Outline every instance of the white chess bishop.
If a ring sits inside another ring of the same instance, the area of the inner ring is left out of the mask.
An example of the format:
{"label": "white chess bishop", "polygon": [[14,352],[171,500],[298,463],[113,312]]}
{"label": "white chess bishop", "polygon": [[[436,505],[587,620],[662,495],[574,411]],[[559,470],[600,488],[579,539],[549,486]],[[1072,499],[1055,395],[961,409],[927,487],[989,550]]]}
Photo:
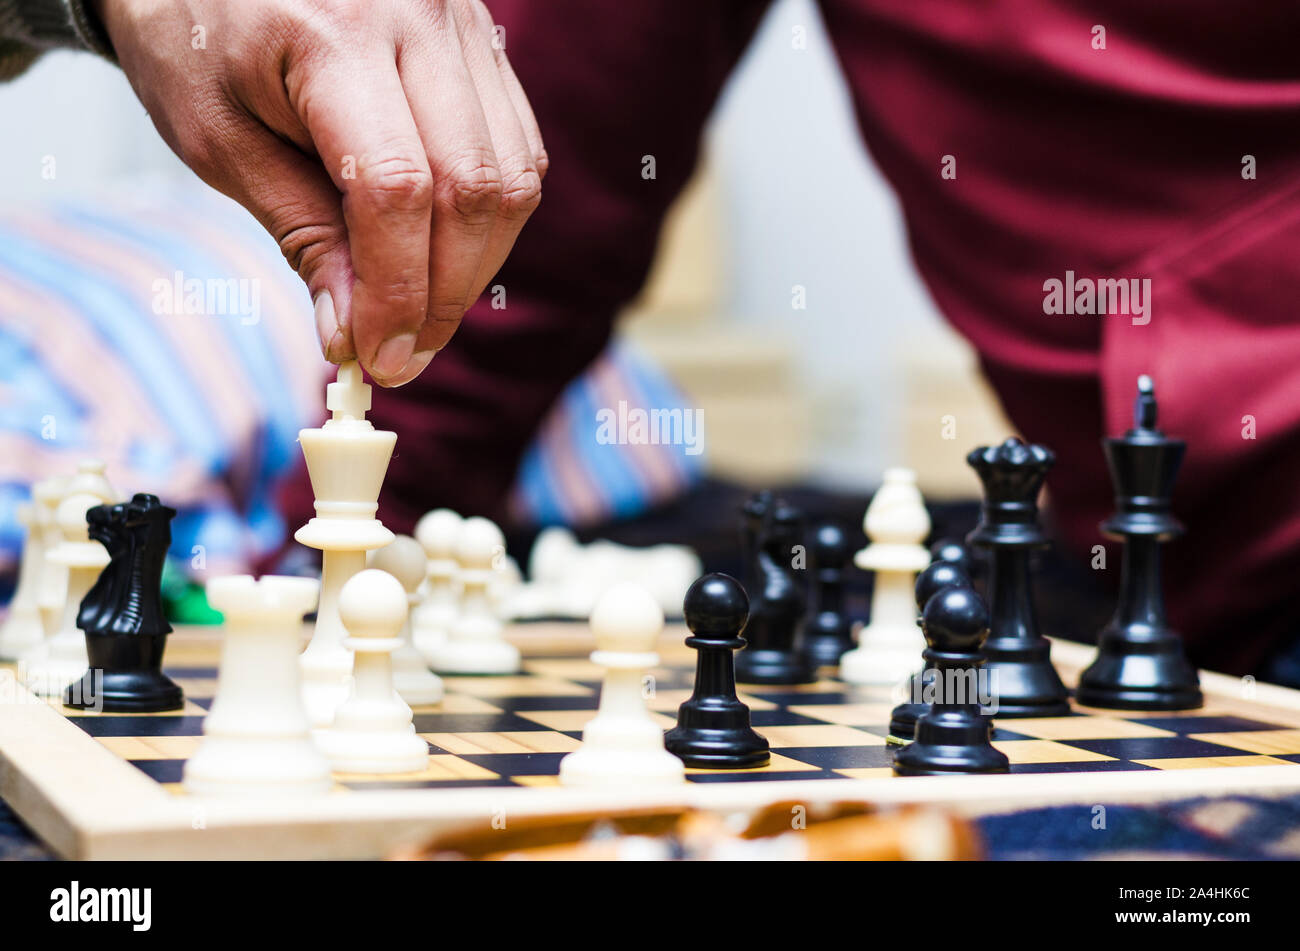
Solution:
{"label": "white chess bishop", "polygon": [[89,538],[86,511],[105,502],[99,496],[81,492],[67,496],[58,506],[54,517],[62,539],[45,557],[66,572],[63,607],[56,630],[47,640],[36,646],[23,659],[24,681],[33,692],[43,696],[60,696],[65,688],[82,677],[89,665],[84,633],[76,624],[81,603],[110,559],[108,552],[100,543]]}
{"label": "white chess bishop", "polygon": [[[414,706],[436,704],[442,700],[444,692],[443,681],[427,667],[425,659],[412,644],[411,617],[409,613],[401,633],[402,643],[392,654],[394,688],[406,703]],[[367,566],[390,573],[401,583],[407,594],[408,606],[413,607],[420,602],[419,588],[426,574],[426,559],[424,549],[413,537],[399,534],[392,543],[371,553]]]}
{"label": "white chess bishop", "polygon": [[432,650],[430,660],[435,671],[451,674],[512,674],[520,669],[520,652],[503,637],[504,626],[496,612],[490,591],[499,561],[505,557],[504,538],[499,528],[487,518],[471,517],[464,521],[457,540],[455,556],[461,567],[460,576],[462,592],[458,614],[449,629],[446,639]]}
{"label": "white chess bishop", "polygon": [[353,576],[343,587],[339,600],[340,616],[350,635],[345,643],[356,655],[350,694],[336,712],[332,727],[316,732],[316,740],[329,759],[335,771],[374,774],[417,772],[428,766],[428,744],[414,732],[412,711],[394,689],[391,654],[402,645],[401,633],[408,617],[407,591],[394,576],[377,569],[367,569]]}
{"label": "white chess bishop", "polygon": [[449,630],[459,611],[460,589],[460,566],[454,555],[464,519],[455,512],[444,508],[427,512],[417,523],[414,535],[422,547],[426,558],[426,581],[424,598],[411,616],[412,642],[428,663],[432,663],[434,652],[446,639]]}
{"label": "white chess bishop", "polygon": [[660,662],[655,649],[664,624],[663,611],[653,596],[642,586],[625,581],[610,588],[600,597],[589,620],[597,648],[590,659],[605,669],[598,711],[584,729],[582,747],[561,759],[559,780],[566,785],[617,785],[624,786],[684,782],[684,763],[665,749],[663,730],[645,706],[644,676]]}
{"label": "white chess bishop", "polygon": [[345,581],[365,568],[367,552],[391,543],[395,535],[376,518],[378,497],[396,441],[396,433],[376,430],[365,416],[371,405],[371,390],[355,360],[339,365],[336,382],[328,384],[326,404],[332,415],[321,428],[300,430],[299,436],[314,494],[316,516],[294,534],[298,543],[323,551],[320,601],[311,641],[301,656],[304,698],[313,726],[322,727],[331,724],[335,711],[347,694],[354,659],[344,644],[346,633],[339,617],[338,598]]}
{"label": "white chess bishop", "polygon": [[294,797],[324,793],[332,787],[329,762],[313,741],[302,698],[298,653],[303,617],[316,606],[320,583],[311,578],[234,576],[212,579],[207,586],[208,601],[225,616],[224,633],[216,698],[203,724],[204,739],[183,770],[185,790],[197,795]]}
{"label": "white chess bishop", "polygon": [[894,685],[906,679],[919,667],[926,642],[916,622],[915,575],[929,564],[929,553],[922,543],[930,531],[930,520],[912,470],[893,467],[885,472],[883,483],[868,506],[864,519],[864,532],[871,543],[855,555],[854,563],[861,569],[875,572],[870,623],[860,630],[857,649],[846,652],[840,660],[840,677],[847,682],[868,685]]}

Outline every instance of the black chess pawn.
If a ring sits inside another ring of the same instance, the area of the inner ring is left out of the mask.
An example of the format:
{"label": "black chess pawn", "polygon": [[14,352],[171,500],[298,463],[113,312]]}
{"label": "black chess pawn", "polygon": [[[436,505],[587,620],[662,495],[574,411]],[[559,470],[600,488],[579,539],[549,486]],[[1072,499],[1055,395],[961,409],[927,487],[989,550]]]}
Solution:
{"label": "black chess pawn", "polygon": [[[929,711],[931,704],[922,700],[925,689],[925,668],[911,677],[907,682],[907,698],[891,711],[888,740],[892,744],[900,744],[913,741],[915,734],[915,726],[920,717]],[[926,604],[940,591],[953,586],[969,588],[972,582],[965,569],[956,562],[935,561],[918,575],[914,588],[919,624]]]}
{"label": "black chess pawn", "polygon": [[735,652],[746,645],[741,633],[748,617],[748,600],[741,584],[726,574],[714,573],[697,578],[684,597],[683,612],[690,634],[685,643],[698,652],[693,695],[679,707],[677,726],[665,734],[666,748],[690,767],[735,769],[761,767],[770,763],[769,742],[751,728],[749,708],[736,697]]}
{"label": "black chess pawn", "polygon": [[793,565],[803,541],[802,517],[798,510],[778,499],[773,505],[760,534],[756,563],[757,579],[745,636],[748,646],[736,657],[736,675],[738,682],[750,684],[795,685],[813,682],[817,673],[799,644],[799,628],[806,602],[804,592],[795,575]]}
{"label": "black chess pawn", "polygon": [[1068,692],[1050,661],[1050,642],[1040,634],[1032,593],[1030,558],[1032,551],[1048,546],[1048,539],[1038,520],[1037,495],[1056,456],[1044,446],[1026,444],[1013,436],[997,447],[982,447],[971,452],[966,459],[984,484],[984,498],[980,522],[967,538],[969,543],[992,551],[987,586],[991,616],[990,636],[984,646],[987,674],[997,693],[999,717],[1058,717],[1069,713]]}
{"label": "black chess pawn", "polygon": [[946,562],[957,565],[971,578],[975,577],[974,566],[970,551],[959,539],[945,538],[937,541],[930,547],[931,563],[940,562]]}
{"label": "black chess pawn", "polygon": [[1186,658],[1181,637],[1168,625],[1162,590],[1162,544],[1183,534],[1185,528],[1170,512],[1171,491],[1187,446],[1184,441],[1167,436],[1157,428],[1157,407],[1152,380],[1145,375],[1139,379],[1134,426],[1121,437],[1102,440],[1115,489],[1117,511],[1099,526],[1107,537],[1124,540],[1119,600],[1115,614],[1099,635],[1097,659],[1082,673],[1075,698],[1082,704],[1106,708],[1150,710],[1176,710],[1200,707],[1203,700],[1196,671]]}
{"label": "black chess pawn", "polygon": [[149,494],[136,494],[130,502],[92,508],[87,515],[91,535],[107,547],[111,561],[80,606],[77,625],[85,632],[90,670],[65,692],[64,703],[70,707],[118,712],[159,712],[183,707],[183,691],[160,670],[167,638],[172,628],[165,617],[161,599],[162,567],[171,541],[170,522],[177,512]]}
{"label": "black chess pawn", "polygon": [[893,771],[900,776],[964,773],[980,774],[1009,772],[1008,758],[991,744],[991,720],[981,712],[981,704],[991,701],[979,675],[984,661],[979,650],[988,633],[989,613],[981,597],[970,587],[949,586],[932,596],[923,611],[922,626],[928,646],[924,654],[927,666],[935,672],[931,688],[935,697],[930,710],[917,721],[915,740],[895,755]]}
{"label": "black chess pawn", "polygon": [[832,521],[820,525],[814,530],[809,546],[809,560],[813,578],[811,608],[805,618],[803,633],[803,650],[814,667],[837,665],[842,654],[853,647],[851,619],[845,611],[844,600],[845,574],[852,555],[851,547],[842,526]]}

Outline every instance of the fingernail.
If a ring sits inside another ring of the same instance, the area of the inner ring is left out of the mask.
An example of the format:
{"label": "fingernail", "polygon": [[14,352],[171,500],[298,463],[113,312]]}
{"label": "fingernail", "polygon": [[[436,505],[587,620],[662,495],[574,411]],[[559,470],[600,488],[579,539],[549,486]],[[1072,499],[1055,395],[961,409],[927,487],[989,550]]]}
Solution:
{"label": "fingernail", "polygon": [[341,335],[332,295],[329,290],[324,290],[314,299],[314,315],[320,343],[324,355],[328,360],[332,342],[335,337]]}
{"label": "fingernail", "polygon": [[418,377],[430,363],[438,351],[435,348],[415,353],[398,375],[389,382],[393,385],[402,385]]}
{"label": "fingernail", "polygon": [[377,350],[371,368],[372,375],[387,379],[398,375],[413,357],[416,334],[407,333],[391,337],[383,341]]}

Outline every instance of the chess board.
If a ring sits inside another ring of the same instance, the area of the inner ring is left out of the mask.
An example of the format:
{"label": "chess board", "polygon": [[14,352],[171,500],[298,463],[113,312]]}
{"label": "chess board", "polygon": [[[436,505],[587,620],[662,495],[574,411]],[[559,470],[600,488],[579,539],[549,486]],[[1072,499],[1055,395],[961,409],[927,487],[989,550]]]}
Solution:
{"label": "chess board", "polygon": [[[81,858],[377,857],[438,832],[536,815],[673,805],[742,810],[779,800],[941,803],[970,815],[1030,806],[1158,800],[1242,792],[1268,794],[1300,791],[1300,692],[1204,673],[1206,706],[1196,711],[1158,714],[1077,709],[1068,717],[998,721],[994,742],[1011,760],[1010,776],[894,778],[886,725],[896,698],[888,688],[856,688],[829,677],[804,687],[740,687],[756,727],[772,744],[771,765],[757,770],[688,770],[686,785],[664,789],[572,789],[558,786],[559,759],[579,746],[582,727],[597,708],[600,672],[585,656],[592,646],[584,624],[516,625],[511,637],[525,653],[524,672],[514,677],[446,677],[447,695],[440,705],[415,708],[415,729],[429,744],[428,765],[420,772],[382,777],[336,773],[333,793],[302,801],[203,800],[186,794],[180,783],[184,763],[201,741],[203,719],[215,694],[218,638],[210,628],[176,632],[169,645],[167,669],[186,692],[185,709],[163,714],[89,714],[31,697],[9,681],[14,701],[0,706],[0,794],[61,856]],[[648,703],[666,729],[692,685],[694,654],[682,644],[683,629],[669,629]],[[1052,654],[1067,683],[1090,658],[1091,649],[1057,641]]]}

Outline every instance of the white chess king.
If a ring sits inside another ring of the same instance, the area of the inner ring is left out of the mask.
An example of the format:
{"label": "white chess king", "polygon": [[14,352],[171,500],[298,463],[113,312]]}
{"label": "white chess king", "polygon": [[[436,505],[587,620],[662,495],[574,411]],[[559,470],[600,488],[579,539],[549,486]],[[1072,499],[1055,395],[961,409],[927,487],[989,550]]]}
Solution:
{"label": "white chess king", "polygon": [[930,531],[930,520],[912,470],[893,467],[885,472],[882,485],[873,498],[864,516],[864,531],[871,544],[857,553],[854,562],[861,569],[875,572],[870,623],[859,631],[858,647],[841,656],[840,675],[847,683],[889,685],[900,683],[921,667],[925,640],[916,622],[914,587],[916,574],[929,564],[929,553],[922,543]]}
{"label": "white chess king", "polygon": [[225,616],[217,695],[203,724],[204,740],[184,767],[183,784],[190,793],[215,796],[294,797],[324,793],[332,787],[328,760],[313,742],[301,692],[298,650],[303,616],[316,606],[320,584],[312,578],[232,576],[212,579],[207,586],[208,601]]}
{"label": "white chess king", "polygon": [[684,763],[665,749],[663,730],[646,708],[644,676],[660,662],[655,647],[664,625],[663,611],[653,596],[640,585],[625,582],[615,585],[601,595],[589,619],[597,649],[590,658],[606,670],[596,716],[583,728],[583,745],[560,762],[560,779],[564,785],[635,785],[684,782]]}
{"label": "white chess king", "polygon": [[304,698],[313,726],[324,727],[331,723],[336,709],[346,696],[354,658],[343,643],[346,634],[338,614],[338,594],[348,579],[365,568],[367,552],[388,545],[395,536],[376,517],[377,501],[396,440],[396,433],[376,430],[365,417],[371,406],[371,387],[365,383],[359,365],[354,361],[340,364],[336,382],[328,384],[326,404],[333,416],[320,428],[301,430],[299,436],[313,489],[316,516],[294,534],[298,543],[323,551],[320,602],[311,641],[301,657]]}

